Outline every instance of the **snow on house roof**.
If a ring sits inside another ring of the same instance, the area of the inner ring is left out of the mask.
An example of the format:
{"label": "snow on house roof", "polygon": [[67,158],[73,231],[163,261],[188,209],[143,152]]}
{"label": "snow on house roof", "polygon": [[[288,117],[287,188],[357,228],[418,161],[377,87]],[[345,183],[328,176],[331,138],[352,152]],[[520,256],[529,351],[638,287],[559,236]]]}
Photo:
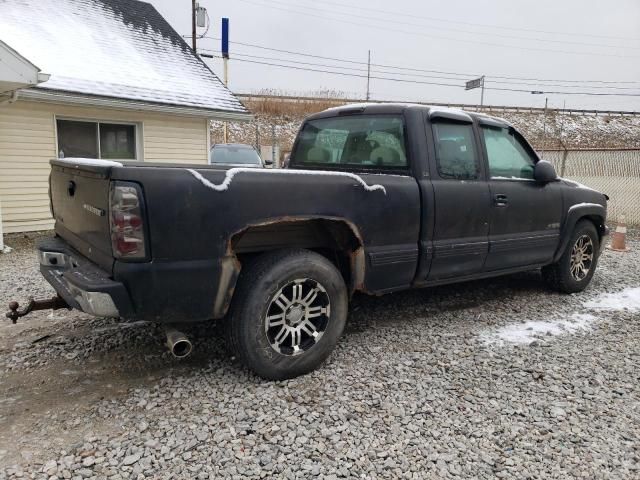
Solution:
{"label": "snow on house roof", "polygon": [[247,110],[197,55],[191,49],[184,40],[150,4],[134,0],[0,0],[0,39],[10,45],[22,55],[51,75],[50,79],[34,88],[44,91],[58,91],[215,111],[246,114]]}

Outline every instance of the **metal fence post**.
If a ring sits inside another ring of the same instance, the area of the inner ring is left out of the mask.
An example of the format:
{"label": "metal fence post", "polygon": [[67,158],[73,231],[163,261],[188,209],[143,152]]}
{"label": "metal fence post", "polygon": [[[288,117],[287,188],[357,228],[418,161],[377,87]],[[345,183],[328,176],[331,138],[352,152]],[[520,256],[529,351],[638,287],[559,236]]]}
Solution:
{"label": "metal fence post", "polygon": [[254,123],[255,125],[255,145],[256,151],[260,152],[261,149],[260,140],[259,124],[257,120],[257,118]]}
{"label": "metal fence post", "polygon": [[561,163],[561,166],[560,177],[564,177],[565,175],[566,161],[569,151],[569,150],[565,148],[563,152]]}
{"label": "metal fence post", "polygon": [[271,158],[274,167],[278,167],[278,159],[276,159],[276,129],[275,124],[272,123],[271,127],[272,145],[271,151],[272,153]]}

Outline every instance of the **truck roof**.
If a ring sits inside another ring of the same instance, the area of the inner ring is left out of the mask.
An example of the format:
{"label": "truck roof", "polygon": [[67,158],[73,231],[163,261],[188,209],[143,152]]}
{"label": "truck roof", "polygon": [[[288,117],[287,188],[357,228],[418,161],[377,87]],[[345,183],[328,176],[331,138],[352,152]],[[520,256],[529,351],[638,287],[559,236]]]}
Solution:
{"label": "truck roof", "polygon": [[399,114],[408,109],[425,110],[431,118],[439,117],[460,121],[472,122],[475,120],[486,124],[505,127],[513,126],[503,118],[488,115],[478,112],[473,112],[455,108],[411,103],[360,103],[358,104],[349,104],[330,108],[318,113],[309,116],[306,120],[331,117],[336,115],[359,114]]}

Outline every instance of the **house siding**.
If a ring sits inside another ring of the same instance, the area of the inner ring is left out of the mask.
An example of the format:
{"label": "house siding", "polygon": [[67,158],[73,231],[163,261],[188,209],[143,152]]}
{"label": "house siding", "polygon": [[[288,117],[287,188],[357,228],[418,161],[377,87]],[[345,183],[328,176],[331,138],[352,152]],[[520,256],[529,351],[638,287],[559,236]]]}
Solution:
{"label": "house siding", "polygon": [[144,162],[207,163],[208,155],[208,120],[204,118],[189,117],[132,111],[23,101],[18,101],[13,104],[0,106],[0,198],[4,233],[43,230],[52,228],[53,222],[50,215],[48,193],[49,160],[57,156],[55,118],[60,117],[93,120],[130,122],[139,124],[138,134],[142,137],[141,151]]}

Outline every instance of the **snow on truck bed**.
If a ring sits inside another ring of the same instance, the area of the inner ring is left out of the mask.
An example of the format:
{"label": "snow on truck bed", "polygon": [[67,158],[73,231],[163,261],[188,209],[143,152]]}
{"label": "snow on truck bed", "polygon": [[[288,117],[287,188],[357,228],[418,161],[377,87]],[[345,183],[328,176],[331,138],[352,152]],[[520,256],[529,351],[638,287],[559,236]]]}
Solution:
{"label": "snow on truck bed", "polygon": [[18,2],[0,2],[0,39],[52,77],[36,88],[127,99],[157,103],[243,113],[247,110],[195,54],[151,4],[134,0],[22,0]]}
{"label": "snow on truck bed", "polygon": [[[243,167],[234,167],[225,171],[225,179],[219,184],[212,183],[196,170],[190,168],[184,169],[188,172],[207,188],[220,192],[227,191],[235,176],[241,173],[261,174],[270,175],[304,175],[331,176],[345,178],[349,178],[356,181],[366,191],[374,191],[378,190],[382,192],[386,195],[386,190],[384,186],[379,184],[368,185],[359,175],[347,172],[314,170],[278,169],[251,168]],[[126,165],[119,162],[108,160],[73,157],[67,158],[57,159],[58,162],[62,162],[76,168],[83,166],[122,167]],[[179,167],[179,165],[166,164],[161,166],[166,167]],[[213,170],[208,166],[198,167],[203,170]]]}

